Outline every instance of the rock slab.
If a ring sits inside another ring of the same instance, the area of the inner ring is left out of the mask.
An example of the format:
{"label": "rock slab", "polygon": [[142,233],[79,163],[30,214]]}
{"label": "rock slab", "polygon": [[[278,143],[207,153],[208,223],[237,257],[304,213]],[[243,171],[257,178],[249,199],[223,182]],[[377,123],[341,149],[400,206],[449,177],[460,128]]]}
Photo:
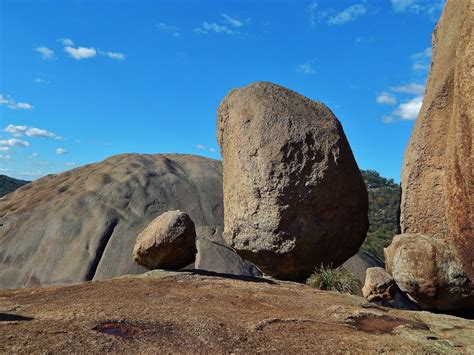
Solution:
{"label": "rock slab", "polygon": [[[401,184],[402,189],[401,204],[401,233],[422,235],[419,243],[411,243],[413,235],[407,239],[413,249],[411,257],[422,256],[422,251],[437,250],[448,257],[438,246],[444,242],[449,251],[449,259],[456,269],[460,265],[463,269],[462,274],[468,277],[472,286],[474,282],[474,180],[473,153],[474,81],[474,43],[473,39],[474,17],[474,1],[448,0],[432,36],[432,65],[422,106],[404,155]],[[456,309],[470,298],[471,291],[467,292],[464,302],[459,298],[460,294],[443,282],[439,287],[429,279],[418,281],[429,286],[420,288],[427,293],[419,292],[410,295],[420,304],[443,309]],[[404,252],[407,271],[414,268],[418,265],[429,270],[421,271],[419,276],[428,276],[439,273],[433,269],[445,269],[444,265],[432,266],[430,260],[412,259]],[[447,290],[454,293],[448,302]],[[394,275],[398,285],[405,283]],[[445,300],[440,302],[438,294],[442,294]],[[435,239],[432,243],[427,242],[428,237]],[[396,245],[405,245],[401,240]],[[387,265],[394,270],[396,265]],[[434,257],[434,251],[428,253]],[[469,306],[474,309],[474,302]]]}
{"label": "rock slab", "polygon": [[378,267],[373,267],[366,270],[366,278],[364,287],[362,289],[363,296],[370,302],[377,301],[389,301],[393,299],[395,295],[397,287],[393,278],[384,268]]}
{"label": "rock slab", "polygon": [[308,276],[314,268],[322,263],[336,267],[356,253],[365,237],[368,225],[367,214],[368,204],[365,186],[340,122],[324,104],[311,100],[283,87],[268,82],[257,82],[240,89],[232,90],[224,99],[218,108],[218,141],[223,159],[224,217],[224,239],[244,258],[254,263],[265,273],[281,279],[301,280]]}
{"label": "rock slab", "polygon": [[136,263],[150,270],[157,269],[180,269],[195,261],[196,251],[196,235],[195,226],[189,215],[183,212],[178,210],[166,212],[158,217],[143,231],[138,236],[133,252],[133,257]]}

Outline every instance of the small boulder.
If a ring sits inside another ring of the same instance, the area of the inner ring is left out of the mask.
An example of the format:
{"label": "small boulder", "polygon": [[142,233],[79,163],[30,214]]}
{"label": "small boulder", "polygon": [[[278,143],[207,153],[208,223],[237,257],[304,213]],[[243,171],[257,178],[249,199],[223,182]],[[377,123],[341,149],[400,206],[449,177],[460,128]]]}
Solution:
{"label": "small boulder", "polygon": [[196,251],[195,239],[196,237],[195,226],[189,215],[176,209],[176,211],[167,211],[158,217],[138,236],[133,252],[133,256],[136,263],[151,270],[159,268],[166,269],[180,269],[191,263],[195,260]]}
{"label": "small boulder", "polygon": [[387,301],[392,300],[395,296],[397,287],[394,280],[390,274],[384,269],[380,267],[367,268],[366,273],[365,284],[362,290],[363,295],[369,302],[378,301]]}

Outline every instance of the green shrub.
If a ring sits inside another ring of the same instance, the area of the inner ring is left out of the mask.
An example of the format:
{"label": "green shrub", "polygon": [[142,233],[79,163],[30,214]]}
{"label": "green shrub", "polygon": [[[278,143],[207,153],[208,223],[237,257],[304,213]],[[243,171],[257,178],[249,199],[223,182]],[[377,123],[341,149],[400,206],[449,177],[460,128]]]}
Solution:
{"label": "green shrub", "polygon": [[321,267],[317,268],[311,276],[307,279],[306,284],[311,287],[316,288],[323,290],[336,291],[342,293],[353,293],[358,286],[358,279],[352,274],[343,268],[339,267],[334,269],[322,265]]}

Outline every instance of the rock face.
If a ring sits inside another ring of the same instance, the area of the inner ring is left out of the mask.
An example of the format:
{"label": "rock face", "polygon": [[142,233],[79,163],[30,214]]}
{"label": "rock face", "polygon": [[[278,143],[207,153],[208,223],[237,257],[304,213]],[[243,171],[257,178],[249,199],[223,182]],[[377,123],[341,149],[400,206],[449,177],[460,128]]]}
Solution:
{"label": "rock face", "polygon": [[263,272],[282,279],[301,279],[307,277],[314,268],[322,263],[338,266],[357,252],[365,237],[368,225],[367,216],[367,194],[364,183],[340,123],[330,110],[322,103],[313,101],[283,87],[269,83],[257,82],[246,87],[231,91],[222,102],[218,110],[218,139],[223,159],[224,197],[224,239],[246,259],[255,263]]}
{"label": "rock face", "polygon": [[108,278],[126,274],[142,273],[145,269],[135,264],[131,256],[137,235],[158,216],[167,211],[179,209],[187,212],[195,223],[197,230],[214,230],[223,224],[221,162],[191,155],[147,155],[127,154],[112,157],[100,163],[82,167],[57,175],[44,177],[25,186],[0,200],[0,288],[17,288],[70,283]]}
{"label": "rock face", "polygon": [[195,261],[196,251],[196,235],[195,226],[189,215],[183,212],[178,210],[166,212],[158,217],[142,232],[139,235],[133,251],[133,257],[136,263],[150,270],[157,269],[180,269]]}
{"label": "rock face", "polygon": [[[402,172],[401,223],[401,233],[420,233],[426,237],[418,244],[412,242],[413,255],[422,256],[422,250],[427,248],[431,244],[424,239],[431,237],[436,239],[429,248],[439,249],[433,245],[445,242],[449,250],[449,257],[455,265],[461,265],[472,285],[474,281],[474,173],[472,144],[473,140],[474,94],[474,43],[473,39],[474,16],[474,1],[448,0],[442,15],[433,34],[433,60],[422,107],[405,153]],[[437,285],[433,284],[434,289],[422,288],[428,293],[416,292],[416,298],[419,303],[438,307],[435,298]],[[459,307],[460,293],[452,296],[452,302],[439,304],[445,309]],[[422,264],[421,260],[412,260],[408,258],[406,268],[413,269],[415,265]],[[431,284],[431,280],[418,280],[422,284]],[[425,276],[432,272],[423,272]],[[449,292],[456,292],[451,287]],[[397,284],[401,283],[395,276]]]}
{"label": "rock face", "polygon": [[474,302],[474,288],[457,256],[454,248],[449,241],[418,234],[404,234],[395,236],[392,243],[385,251],[386,267],[395,280],[399,288],[413,301],[419,306],[424,309],[451,310],[469,308],[473,308]]}
{"label": "rock face", "polygon": [[358,295],[362,296],[362,289],[365,283],[366,279],[366,275],[367,269],[377,267],[383,266],[383,264],[366,253],[362,251],[360,251],[343,263],[342,267],[349,272],[355,276],[358,280],[359,285]]}
{"label": "rock face", "polygon": [[397,287],[392,276],[383,268],[379,267],[373,267],[366,270],[366,278],[364,287],[362,289],[363,296],[370,302],[375,301],[389,301],[393,299],[397,290],[396,289]]}

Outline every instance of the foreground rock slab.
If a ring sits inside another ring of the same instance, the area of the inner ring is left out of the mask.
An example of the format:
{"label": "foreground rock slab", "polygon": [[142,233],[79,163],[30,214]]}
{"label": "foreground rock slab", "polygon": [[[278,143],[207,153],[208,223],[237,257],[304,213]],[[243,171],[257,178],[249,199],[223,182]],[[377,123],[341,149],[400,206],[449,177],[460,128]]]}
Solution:
{"label": "foreground rock slab", "polygon": [[41,289],[0,291],[0,353],[69,353],[73,352],[88,353],[154,353],[158,352],[177,353],[202,352],[206,353],[257,352],[299,353],[303,352],[322,353],[344,352],[349,353],[466,353],[474,352],[474,322],[450,316],[437,315],[426,312],[409,312],[369,306],[363,298],[316,290],[299,284],[255,278],[253,282],[181,272],[165,272],[157,270],[143,275],[74,285]]}
{"label": "foreground rock slab", "polygon": [[176,211],[167,211],[158,217],[147,227],[139,235],[133,251],[133,257],[136,263],[145,267],[150,270],[157,269],[180,269],[195,261],[195,257],[197,252],[196,245],[196,235],[195,226],[189,215],[176,209]]}
{"label": "foreground rock slab", "polygon": [[340,122],[324,104],[311,100],[283,87],[265,82],[259,82],[231,91],[224,99],[218,108],[218,139],[223,159],[224,211],[224,239],[244,258],[254,263],[265,273],[279,278],[296,280],[305,278],[322,263],[337,267],[357,252],[365,237],[368,225],[367,214],[368,204],[365,186]]}

